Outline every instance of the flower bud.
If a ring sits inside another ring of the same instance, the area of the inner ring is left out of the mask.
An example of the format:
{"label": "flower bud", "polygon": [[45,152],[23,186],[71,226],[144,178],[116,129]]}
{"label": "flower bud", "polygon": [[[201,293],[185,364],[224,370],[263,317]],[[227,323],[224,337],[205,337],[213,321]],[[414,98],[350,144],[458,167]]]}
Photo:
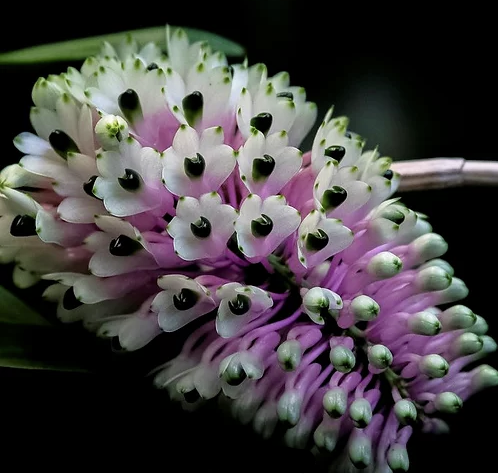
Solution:
{"label": "flower bud", "polygon": [[58,99],[64,94],[64,90],[57,84],[53,80],[47,79],[40,77],[36,82],[33,88],[32,93],[32,99],[35,105],[35,106],[43,108],[55,110]]}
{"label": "flower bud", "polygon": [[95,132],[100,143],[105,150],[113,150],[118,149],[121,142],[129,136],[129,130],[127,122],[121,116],[107,115],[98,121],[95,127]]}
{"label": "flower bud", "polygon": [[422,235],[414,240],[410,245],[410,249],[413,253],[417,262],[426,262],[431,259],[439,257],[446,253],[448,249],[448,245],[444,238],[438,234],[434,233],[428,233]]}
{"label": "flower bud", "polygon": [[385,279],[390,278],[398,274],[402,269],[402,262],[400,258],[392,253],[387,251],[385,252],[381,252],[371,258],[367,265],[366,269],[369,274],[377,279]]}
{"label": "flower bud", "polygon": [[420,360],[418,366],[421,372],[425,375],[431,378],[442,378],[448,373],[449,369],[449,364],[444,358],[437,354],[428,354],[430,355],[423,356]]}
{"label": "flower bud", "polygon": [[354,466],[359,469],[364,469],[370,465],[372,458],[372,446],[370,437],[362,433],[356,433],[352,438],[349,445],[348,451],[349,457]]}
{"label": "flower bud", "polygon": [[439,297],[437,304],[444,304],[453,302],[458,301],[463,299],[468,296],[469,291],[467,287],[463,281],[459,278],[453,277],[450,285],[445,291],[444,289],[442,293]]}
{"label": "flower bud", "polygon": [[479,336],[471,332],[464,332],[459,336],[452,342],[450,352],[456,357],[474,354],[480,351],[483,346],[483,342]]}
{"label": "flower bud", "polygon": [[482,335],[484,336],[480,336],[480,338],[483,344],[481,351],[481,353],[485,354],[489,354],[496,351],[498,347],[496,341],[491,337],[487,335]]}
{"label": "flower bud", "polygon": [[399,422],[403,425],[410,425],[414,424],[417,418],[417,410],[415,405],[412,401],[405,399],[401,399],[396,402],[394,406],[394,411],[395,415]]}
{"label": "flower bud", "polygon": [[436,409],[441,412],[446,413],[452,414],[456,413],[462,409],[463,403],[462,399],[456,394],[452,392],[443,392],[438,394],[434,400],[434,404]]}
{"label": "flower bud", "polygon": [[279,345],[277,352],[277,358],[279,363],[283,370],[288,371],[292,371],[296,369],[299,365],[301,361],[302,355],[302,348],[300,343],[297,340],[293,339],[292,340],[288,340]]}
{"label": "flower bud", "polygon": [[261,407],[256,414],[253,421],[253,427],[256,432],[264,439],[269,439],[273,434],[278,423],[278,418],[274,406],[270,404],[266,404]]}
{"label": "flower bud", "polygon": [[354,425],[358,428],[365,428],[370,422],[372,418],[372,408],[370,402],[364,398],[358,398],[353,401],[350,406],[349,411],[349,415]]}
{"label": "flower bud", "polygon": [[400,444],[395,444],[390,447],[387,453],[387,462],[390,468],[394,472],[407,472],[409,468],[409,459],[406,447]]}
{"label": "flower bud", "polygon": [[332,317],[332,313],[337,310],[342,308],[343,304],[342,300],[339,295],[325,288],[315,287],[307,291],[303,298],[303,302],[304,310],[315,323],[322,325],[325,323],[325,319],[328,319]]}
{"label": "flower bud", "polygon": [[498,385],[498,371],[492,367],[486,364],[484,364],[477,368],[472,376],[471,383],[472,388],[476,391],[491,387]]}
{"label": "flower bud", "polygon": [[341,387],[336,387],[329,390],[324,394],[323,401],[323,407],[330,417],[335,418],[339,418],[346,412],[348,399],[346,391]]}
{"label": "flower bud", "polygon": [[441,291],[447,289],[450,285],[452,281],[452,277],[445,271],[441,268],[436,266],[431,267],[419,271],[415,279],[415,284],[419,291],[424,292]]}
{"label": "flower bud", "polygon": [[426,311],[422,311],[414,314],[408,319],[408,327],[411,332],[415,334],[422,335],[431,336],[435,335],[439,333],[441,329],[441,324],[438,318],[434,313]]}
{"label": "flower bud", "polygon": [[486,321],[483,317],[479,315],[475,315],[476,317],[476,321],[473,325],[468,328],[469,331],[481,336],[486,334],[488,330],[488,325]]}
{"label": "flower bud", "polygon": [[375,319],[378,315],[380,311],[380,308],[376,301],[370,297],[365,295],[360,295],[352,299],[350,308],[356,321],[370,321]]}
{"label": "flower bud", "polygon": [[355,357],[352,351],[346,347],[341,345],[337,345],[331,349],[330,354],[330,360],[335,369],[340,372],[344,373],[348,373],[352,370],[355,365],[356,361]]}
{"label": "flower bud", "polygon": [[234,386],[239,385],[248,377],[244,370],[241,363],[237,362],[232,359],[227,365],[225,369],[222,373],[222,377],[229,385]]}
{"label": "flower bud", "polygon": [[454,270],[452,266],[446,261],[442,259],[433,259],[428,261],[419,267],[419,270],[422,270],[426,268],[436,266],[442,269],[451,276],[453,277],[454,273]]}
{"label": "flower bud", "polygon": [[298,422],[300,418],[301,414],[302,398],[301,394],[296,390],[291,390],[283,393],[283,394],[278,401],[277,409],[277,413],[280,421],[292,426],[295,426]]}
{"label": "flower bud", "polygon": [[313,439],[316,445],[320,449],[325,450],[329,452],[333,452],[336,446],[339,435],[339,431],[338,427],[334,426],[328,426],[326,422],[322,422],[315,430],[313,435]]}
{"label": "flower bud", "polygon": [[477,319],[475,314],[467,307],[463,305],[456,305],[447,309],[440,314],[438,318],[442,325],[444,331],[448,331],[458,329],[464,329],[469,328],[474,325]]}
{"label": "flower bud", "polygon": [[380,370],[387,369],[391,364],[393,360],[393,356],[390,350],[385,346],[381,344],[377,344],[369,347],[367,356],[369,361],[372,366]]}

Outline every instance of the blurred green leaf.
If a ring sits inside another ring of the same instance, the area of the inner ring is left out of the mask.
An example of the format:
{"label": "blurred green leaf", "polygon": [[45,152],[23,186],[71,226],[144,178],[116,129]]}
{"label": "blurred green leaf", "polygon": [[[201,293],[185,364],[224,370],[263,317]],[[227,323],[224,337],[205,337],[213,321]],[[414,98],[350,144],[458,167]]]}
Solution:
{"label": "blurred green leaf", "polygon": [[92,359],[80,344],[75,342],[72,334],[57,326],[33,326],[22,324],[0,323],[0,367],[75,372],[92,372]]}
{"label": "blurred green leaf", "polygon": [[35,311],[14,295],[3,287],[0,285],[0,323],[6,323],[22,325],[50,326],[50,323],[41,315]]}
{"label": "blurred green leaf", "polygon": [[[98,54],[103,42],[107,41],[114,46],[118,44],[130,34],[142,45],[148,42],[156,42],[160,45],[165,45],[165,26],[130,31],[71,40],[55,43],[40,45],[0,54],[0,64],[28,64],[48,62],[56,62],[76,60],[83,60],[90,56]],[[191,42],[200,41],[207,41],[213,49],[224,52],[227,56],[240,57],[245,54],[244,48],[233,41],[209,32],[192,28],[183,28],[188,35]]]}
{"label": "blurred green leaf", "polygon": [[47,320],[6,289],[0,286],[0,367],[65,371],[91,372],[91,362],[92,358],[87,346],[80,340],[76,338],[72,331],[65,327],[50,324]]}

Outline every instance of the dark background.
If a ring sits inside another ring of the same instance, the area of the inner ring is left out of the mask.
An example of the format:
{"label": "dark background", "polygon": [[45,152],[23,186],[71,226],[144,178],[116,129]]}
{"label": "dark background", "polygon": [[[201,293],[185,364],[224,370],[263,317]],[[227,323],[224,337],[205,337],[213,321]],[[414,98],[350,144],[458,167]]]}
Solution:
{"label": "dark background", "polygon": [[[464,157],[468,159],[495,159],[496,75],[494,71],[496,44],[493,19],[488,10],[477,3],[468,4],[460,11],[453,7],[439,11],[436,4],[405,3],[383,9],[376,5],[342,4],[287,0],[259,0],[250,2],[166,3],[159,5],[112,3],[40,3],[28,7],[12,5],[12,13],[4,16],[4,26],[0,31],[0,49],[5,51],[43,43],[163,24],[191,26],[222,34],[246,46],[250,63],[265,62],[271,75],[287,69],[294,85],[305,86],[309,99],[318,103],[321,116],[332,103],[337,113],[350,116],[350,128],[366,137],[370,146],[380,145],[382,153],[397,159],[440,157]],[[308,452],[296,452],[259,439],[248,429],[241,428],[209,411],[190,415],[169,403],[166,394],[152,389],[148,379],[143,380],[143,355],[130,360],[130,356],[109,355],[108,347],[98,349],[105,361],[99,375],[67,374],[6,369],[0,370],[0,438],[2,471],[296,471],[320,470]],[[495,249],[495,204],[498,194],[497,188],[465,188],[405,194],[402,199],[411,207],[429,215],[435,231],[444,235],[450,246],[447,258],[472,291],[464,303],[488,320],[491,335],[497,338],[498,324],[495,319],[495,286],[498,255]],[[452,434],[443,436],[415,435],[409,443],[412,472],[488,472],[496,470],[494,424],[498,423],[497,390],[493,388],[466,402],[463,412],[451,420]],[[29,130],[30,91],[38,76],[62,72],[68,65],[0,67],[2,166],[20,158],[11,141],[20,131]],[[83,337],[78,351],[94,345],[93,339]],[[486,361],[498,366],[495,354]],[[68,329],[68,339],[75,330]]]}

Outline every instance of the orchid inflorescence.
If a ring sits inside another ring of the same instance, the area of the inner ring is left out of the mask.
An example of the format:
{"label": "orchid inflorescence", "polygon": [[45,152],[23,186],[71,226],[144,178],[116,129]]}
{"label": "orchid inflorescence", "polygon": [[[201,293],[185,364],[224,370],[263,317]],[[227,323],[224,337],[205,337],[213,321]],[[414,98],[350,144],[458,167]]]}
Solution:
{"label": "orchid inflorescence", "polygon": [[188,324],[192,327],[180,353],[155,371],[155,384],[189,410],[216,396],[242,424],[249,424],[266,439],[279,432],[288,446],[332,454],[333,470],[372,469],[383,471],[407,471],[409,463],[406,446],[414,427],[433,433],[447,430],[444,414],[457,412],[465,399],[485,387],[498,384],[498,372],[489,366],[472,364],[497,348],[483,319],[461,304],[450,305],[467,296],[468,290],[442,257],[448,246],[422,215],[409,209],[393,196],[401,177],[390,169],[391,159],[365,147],[365,140],[348,129],[348,118],[327,113],[315,135],[311,151],[304,153],[297,148],[316,122],[317,105],[306,101],[305,89],[289,85],[289,75],[285,72],[269,77],[265,65],[228,64],[226,57],[202,42],[190,44],[184,30],[166,28],[167,56],[152,42],[140,48],[131,37],[117,48],[105,43],[100,55],[86,59],[81,69],[69,68],[66,73],[38,79],[32,93],[31,123],[36,133],[21,133],[13,142],[24,155],[19,163],[6,167],[0,175],[0,256],[2,263],[15,262],[13,281],[22,289],[44,280],[52,282],[43,297],[57,303],[57,317],[64,322],[80,321],[100,337],[117,339],[124,350],[137,351],[164,332],[174,332]]}

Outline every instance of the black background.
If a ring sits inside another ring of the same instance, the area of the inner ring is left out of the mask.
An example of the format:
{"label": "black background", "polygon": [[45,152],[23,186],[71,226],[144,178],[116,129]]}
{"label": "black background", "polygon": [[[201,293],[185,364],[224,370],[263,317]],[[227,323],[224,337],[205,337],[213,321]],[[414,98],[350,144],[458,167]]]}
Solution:
{"label": "black background", "polygon": [[[293,84],[305,86],[309,99],[318,103],[321,114],[333,103],[337,113],[351,116],[350,128],[366,137],[370,146],[380,145],[382,152],[397,159],[462,156],[468,159],[495,159],[496,45],[492,14],[478,3],[466,4],[462,10],[408,2],[382,9],[377,5],[347,4],[274,0],[247,2],[163,2],[162,6],[143,3],[46,3],[14,5],[3,17],[0,46],[4,51],[42,43],[168,23],[205,29],[238,41],[247,48],[250,63],[265,62],[271,75],[287,69]],[[250,430],[238,427],[211,412],[187,414],[169,403],[166,394],[152,389],[149,380],[142,377],[141,365],[129,357],[113,356],[105,363],[100,375],[46,373],[1,369],[0,374],[0,438],[2,471],[296,471],[320,470],[309,453],[289,450],[273,443],[260,441]],[[491,335],[497,336],[495,288],[498,255],[495,249],[497,188],[465,188],[449,190],[409,193],[403,196],[405,204],[429,215],[435,231],[444,235],[450,246],[447,258],[472,291],[465,303],[488,320]],[[498,420],[496,388],[469,400],[462,413],[450,420],[452,434],[443,436],[415,435],[409,445],[412,472],[487,472],[496,470],[494,426]],[[29,130],[30,91],[38,76],[62,72],[67,65],[1,67],[1,126],[0,143],[2,166],[20,158],[11,141],[20,131]],[[495,354],[486,361],[498,366]]]}

